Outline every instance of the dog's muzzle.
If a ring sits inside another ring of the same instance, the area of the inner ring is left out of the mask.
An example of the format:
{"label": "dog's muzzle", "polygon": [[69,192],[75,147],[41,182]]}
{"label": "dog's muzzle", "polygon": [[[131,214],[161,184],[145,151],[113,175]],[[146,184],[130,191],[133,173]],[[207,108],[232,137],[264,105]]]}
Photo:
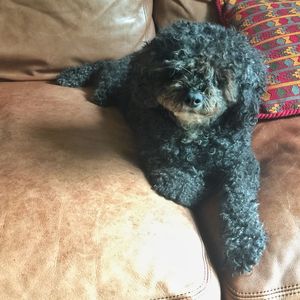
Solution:
{"label": "dog's muzzle", "polygon": [[192,91],[188,93],[185,100],[185,104],[190,107],[192,108],[196,108],[200,107],[204,99],[204,97],[200,92],[196,92]]}

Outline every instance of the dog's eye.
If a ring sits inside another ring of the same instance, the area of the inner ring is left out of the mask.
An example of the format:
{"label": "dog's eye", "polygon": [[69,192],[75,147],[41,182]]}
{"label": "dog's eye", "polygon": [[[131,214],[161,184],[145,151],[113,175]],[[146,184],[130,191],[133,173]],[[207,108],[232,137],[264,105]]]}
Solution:
{"label": "dog's eye", "polygon": [[172,85],[171,86],[172,88],[177,89],[182,89],[184,86],[183,82],[179,81],[174,81]]}
{"label": "dog's eye", "polygon": [[169,78],[174,79],[177,77],[178,77],[179,73],[179,71],[173,68],[167,68],[167,73]]}

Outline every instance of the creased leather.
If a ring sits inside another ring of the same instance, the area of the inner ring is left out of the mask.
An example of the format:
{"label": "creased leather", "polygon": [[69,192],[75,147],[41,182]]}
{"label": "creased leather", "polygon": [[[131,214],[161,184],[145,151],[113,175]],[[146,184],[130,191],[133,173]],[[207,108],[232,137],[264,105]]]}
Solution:
{"label": "creased leather", "polygon": [[87,101],[88,91],[61,87],[41,82],[0,83],[0,271],[0,299],[7,299],[168,299],[220,299],[219,283],[208,259],[200,236],[188,210],[158,196],[152,191],[138,166],[131,133],[117,110],[113,108],[102,109]]}
{"label": "creased leather", "polygon": [[133,1],[124,0],[120,1],[78,0],[50,1],[7,0],[1,1],[0,18],[0,80],[44,80],[53,79],[59,71],[66,67],[86,62],[91,62],[101,59],[121,57],[138,49],[148,40],[154,36],[154,25],[152,19],[152,1],[145,0]]}

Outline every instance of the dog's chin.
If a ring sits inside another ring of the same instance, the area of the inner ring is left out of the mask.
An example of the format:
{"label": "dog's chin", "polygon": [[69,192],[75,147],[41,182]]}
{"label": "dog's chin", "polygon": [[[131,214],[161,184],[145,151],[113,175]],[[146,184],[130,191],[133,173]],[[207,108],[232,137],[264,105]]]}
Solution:
{"label": "dog's chin", "polygon": [[184,105],[173,105],[173,102],[162,102],[160,103],[169,113],[172,118],[176,123],[179,126],[186,130],[195,129],[201,127],[206,127],[210,125],[214,121],[224,112],[225,108],[216,106],[210,108],[204,111],[193,109],[188,108]]}
{"label": "dog's chin", "polygon": [[193,109],[186,105],[179,102],[179,103],[170,100],[170,97],[162,96],[158,98],[158,102],[162,107],[168,111],[173,119],[177,124],[179,126],[186,130],[199,128],[200,127],[206,127],[216,120],[222,115],[226,108],[225,102],[217,98],[212,99],[209,104],[211,104],[201,108],[195,108]]}
{"label": "dog's chin", "polygon": [[172,113],[178,125],[187,130],[198,127],[204,127],[208,126],[218,117],[216,113],[205,114],[197,113],[193,113],[185,111],[177,111]]}

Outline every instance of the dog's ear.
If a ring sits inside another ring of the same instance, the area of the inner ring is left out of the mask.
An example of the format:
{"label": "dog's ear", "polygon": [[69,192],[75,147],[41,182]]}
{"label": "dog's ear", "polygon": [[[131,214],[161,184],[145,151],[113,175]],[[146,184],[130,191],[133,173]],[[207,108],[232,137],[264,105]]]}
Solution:
{"label": "dog's ear", "polygon": [[241,92],[241,109],[240,114],[242,114],[240,117],[243,118],[243,110],[247,113],[250,121],[254,119],[256,123],[257,116],[259,112],[259,106],[261,102],[261,98],[266,89],[266,77],[267,69],[262,57],[261,58],[258,52],[258,55],[256,59],[252,61],[252,63],[247,66],[246,71],[243,75],[240,88]]}
{"label": "dog's ear", "polygon": [[264,61],[259,52],[255,51],[257,53],[257,57],[250,62],[247,66],[244,72],[242,72],[241,83],[242,87],[246,89],[251,89],[260,96],[262,95],[266,88],[266,81],[267,67]]}
{"label": "dog's ear", "polygon": [[[226,100],[229,104],[233,104],[238,102],[240,95],[241,97],[240,91],[251,89],[255,93],[262,95],[265,90],[266,82],[266,68],[262,62],[258,60],[257,64],[249,65],[245,69],[240,72],[230,69],[225,70],[221,70],[220,73],[216,72],[217,81],[219,86],[222,90]],[[245,99],[247,103],[248,99]]]}
{"label": "dog's ear", "polygon": [[168,69],[163,63],[167,56],[166,50],[161,45],[161,41],[156,38],[154,38],[151,42],[147,43],[142,49],[134,54],[132,62],[133,74],[133,80],[135,80],[135,84],[136,90],[132,92],[136,95],[135,100],[142,101],[143,107],[153,108],[159,106],[157,100],[160,90],[160,88],[166,80],[168,76]]}
{"label": "dog's ear", "polygon": [[216,84],[223,93],[223,96],[227,102],[230,107],[238,101],[238,83],[235,77],[236,77],[232,70],[225,70],[224,71],[216,72],[215,77],[216,75]]}
{"label": "dog's ear", "polygon": [[241,123],[247,123],[250,125],[254,125],[257,121],[257,116],[259,112],[259,107],[263,93],[265,92],[266,86],[266,67],[261,56],[257,52],[257,57],[251,60],[247,65],[236,72],[235,75],[231,75],[228,77],[227,90],[227,99],[233,99],[236,103],[231,107],[235,115],[235,119]]}

